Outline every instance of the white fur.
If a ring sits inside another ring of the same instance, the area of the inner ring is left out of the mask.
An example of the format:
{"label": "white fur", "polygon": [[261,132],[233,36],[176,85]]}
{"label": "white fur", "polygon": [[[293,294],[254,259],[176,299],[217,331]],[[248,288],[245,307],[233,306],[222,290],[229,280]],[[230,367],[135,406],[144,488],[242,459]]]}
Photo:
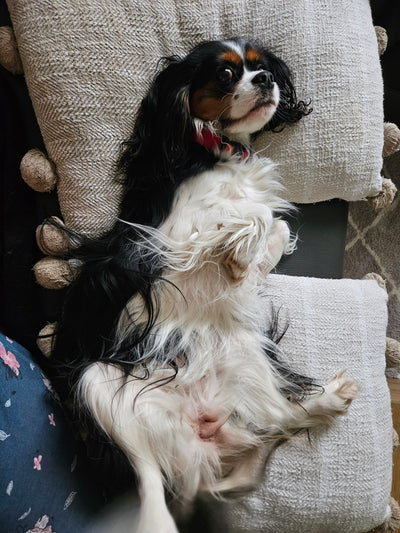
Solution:
{"label": "white fur", "polygon": [[[254,85],[253,80],[256,76],[262,72],[262,70],[254,71],[250,71],[245,68],[243,74],[240,80],[235,87],[234,94],[233,92],[234,98],[232,102],[230,116],[233,119],[237,119],[241,118],[249,112],[254,106],[254,102],[257,97],[259,97],[257,86]],[[274,83],[271,95],[274,101],[275,108],[279,102],[279,89],[276,83]]]}
{"label": "white fur", "polygon": [[[269,436],[286,434],[295,429],[314,426],[344,412],[357,392],[354,382],[341,374],[321,393],[315,394],[301,404],[292,403],[280,393],[281,381],[262,350],[269,341],[264,337],[258,309],[264,304],[258,292],[261,280],[275,265],[282,255],[293,248],[287,224],[273,216],[289,206],[279,198],[280,189],[274,165],[269,160],[252,158],[246,163],[233,159],[183,183],[178,190],[171,213],[159,229],[143,228],[143,246],[160,252],[168,266],[163,281],[157,282],[156,293],[160,311],[146,355],[152,355],[149,381],[140,380],[141,366],[136,367],[125,383],[123,372],[117,366],[94,363],[83,373],[78,392],[99,425],[120,447],[129,459],[140,480],[141,514],[137,531],[141,533],[177,533],[176,526],[165,503],[164,485],[173,491],[181,501],[190,502],[199,491],[217,492],[250,486],[256,482],[258,462]],[[119,328],[120,341],[129,336],[131,325],[128,315],[138,322],[147,318],[141,299],[137,295],[129,303],[127,312],[121,314]],[[151,384],[174,375],[172,369],[160,363],[156,353],[170,349],[179,370],[175,379],[160,387]],[[176,345],[170,347],[166,342],[176,330],[181,333]],[[185,366],[179,354],[186,354],[188,360]]]}

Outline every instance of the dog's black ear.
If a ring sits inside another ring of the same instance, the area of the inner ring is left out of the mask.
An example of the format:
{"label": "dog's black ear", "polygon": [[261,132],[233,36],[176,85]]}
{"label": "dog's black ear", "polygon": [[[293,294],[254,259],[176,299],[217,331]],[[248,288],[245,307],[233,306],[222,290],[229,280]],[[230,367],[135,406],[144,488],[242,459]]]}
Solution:
{"label": "dog's black ear", "polygon": [[159,170],[160,164],[164,169],[163,174],[173,180],[172,170],[181,157],[188,141],[191,137],[193,125],[190,114],[189,101],[189,92],[193,69],[186,61],[174,56],[161,60],[167,65],[155,78],[147,94],[141,103],[132,136],[125,144],[125,149],[119,162],[120,169],[129,170],[129,165],[133,159],[146,158],[149,165],[156,164]]}
{"label": "dog's black ear", "polygon": [[162,59],[168,65],[156,77],[149,92],[142,103],[136,125],[135,132],[144,149],[148,148],[147,143],[151,142],[150,150],[153,144],[157,143],[162,152],[170,161],[181,155],[184,144],[192,130],[192,122],[190,114],[189,99],[190,84],[193,76],[193,69],[186,60],[182,60],[174,56]]}
{"label": "dog's black ear", "polygon": [[[162,59],[166,66],[156,76],[147,94],[141,103],[133,132],[129,140],[124,143],[124,150],[118,164],[118,173],[124,185],[124,197],[120,214],[124,219],[146,224],[157,225],[169,208],[174,189],[178,185],[176,181],[182,172],[190,145],[193,141],[193,122],[190,114],[189,99],[190,85],[193,77],[194,65],[183,59],[174,56]],[[152,197],[154,206],[149,205]]]}
{"label": "dog's black ear", "polygon": [[281,131],[285,124],[295,123],[308,114],[313,110],[310,106],[311,100],[307,103],[297,99],[296,91],[294,87],[292,74],[285,62],[270,52],[267,55],[269,68],[274,77],[275,82],[277,83],[280,91],[280,102],[276,111],[272,119],[264,128],[266,130]]}

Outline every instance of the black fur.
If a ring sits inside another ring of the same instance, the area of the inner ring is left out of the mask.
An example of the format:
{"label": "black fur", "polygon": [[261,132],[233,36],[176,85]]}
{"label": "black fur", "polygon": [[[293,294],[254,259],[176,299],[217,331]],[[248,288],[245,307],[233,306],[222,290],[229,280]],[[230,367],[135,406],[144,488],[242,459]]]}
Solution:
{"label": "black fur", "polygon": [[273,341],[272,345],[269,344],[264,347],[264,352],[267,358],[270,360],[275,371],[278,374],[288,383],[287,387],[282,389],[283,394],[286,394],[288,398],[299,401],[308,395],[317,391],[321,392],[322,388],[314,379],[296,372],[280,360],[281,351],[278,346],[282,339],[285,335],[289,327],[288,321],[283,328],[279,326],[280,309],[276,310],[272,306],[270,314],[270,320],[268,326],[265,331],[265,337]]}

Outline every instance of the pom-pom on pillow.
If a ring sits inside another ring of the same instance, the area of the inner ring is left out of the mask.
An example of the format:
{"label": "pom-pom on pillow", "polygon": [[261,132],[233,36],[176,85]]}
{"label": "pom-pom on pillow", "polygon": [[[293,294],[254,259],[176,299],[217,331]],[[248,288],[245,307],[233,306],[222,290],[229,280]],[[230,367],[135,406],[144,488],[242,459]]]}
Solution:
{"label": "pom-pom on pillow", "polygon": [[339,1],[303,0],[292,2],[249,0],[232,0],[229,4],[215,0],[196,2],[185,0],[157,0],[149,4],[133,0],[69,2],[62,0],[8,0],[9,7],[28,86],[50,159],[55,163],[59,178],[58,193],[63,217],[69,227],[92,235],[99,234],[112,225],[118,209],[120,188],[112,179],[120,144],[129,134],[139,102],[146,90],[161,56],[184,53],[201,40],[236,36],[245,36],[258,39],[283,58],[293,70],[299,98],[312,100],[313,113],[293,127],[288,127],[281,133],[267,133],[258,139],[256,148],[279,163],[282,177],[290,201],[307,203],[339,197],[350,201],[377,194],[381,187],[380,169],[383,138],[382,83],[376,38],[368,0]]}

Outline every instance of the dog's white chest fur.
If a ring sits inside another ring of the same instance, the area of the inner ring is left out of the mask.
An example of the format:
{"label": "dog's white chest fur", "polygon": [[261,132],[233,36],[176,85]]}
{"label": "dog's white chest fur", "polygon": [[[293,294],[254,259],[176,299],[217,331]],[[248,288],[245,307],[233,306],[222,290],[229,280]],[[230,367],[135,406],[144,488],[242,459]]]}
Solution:
{"label": "dog's white chest fur", "polygon": [[[213,263],[221,277],[210,280],[214,293],[227,288],[224,284],[222,266],[227,270],[231,281],[242,282],[251,271],[250,264],[264,265],[268,272],[276,263],[277,255],[281,256],[289,247],[289,231],[286,224],[273,218],[275,212],[283,211],[289,205],[277,195],[281,191],[274,164],[269,160],[255,157],[246,162],[239,162],[235,157],[231,161],[218,163],[212,171],[205,172],[186,181],[177,191],[173,208],[169,216],[159,229],[166,239],[166,247],[174,251],[175,255],[168,258],[168,263],[174,265],[177,270],[185,270],[198,273],[201,268],[204,272]],[[214,300],[207,291],[206,297],[209,302]],[[257,274],[257,269],[253,269],[253,274]]]}
{"label": "dog's white chest fur", "polygon": [[178,189],[172,211],[160,230],[171,238],[184,241],[189,238],[195,241],[197,237],[202,238],[204,233],[211,236],[213,230],[223,234],[226,228],[230,230],[234,219],[248,219],[263,215],[264,226],[271,225],[274,206],[278,208],[282,206],[282,200],[278,199],[277,194],[280,189],[274,164],[269,160],[254,158],[246,162],[239,162],[235,159],[225,162],[221,162],[211,171],[205,172],[186,181]]}

